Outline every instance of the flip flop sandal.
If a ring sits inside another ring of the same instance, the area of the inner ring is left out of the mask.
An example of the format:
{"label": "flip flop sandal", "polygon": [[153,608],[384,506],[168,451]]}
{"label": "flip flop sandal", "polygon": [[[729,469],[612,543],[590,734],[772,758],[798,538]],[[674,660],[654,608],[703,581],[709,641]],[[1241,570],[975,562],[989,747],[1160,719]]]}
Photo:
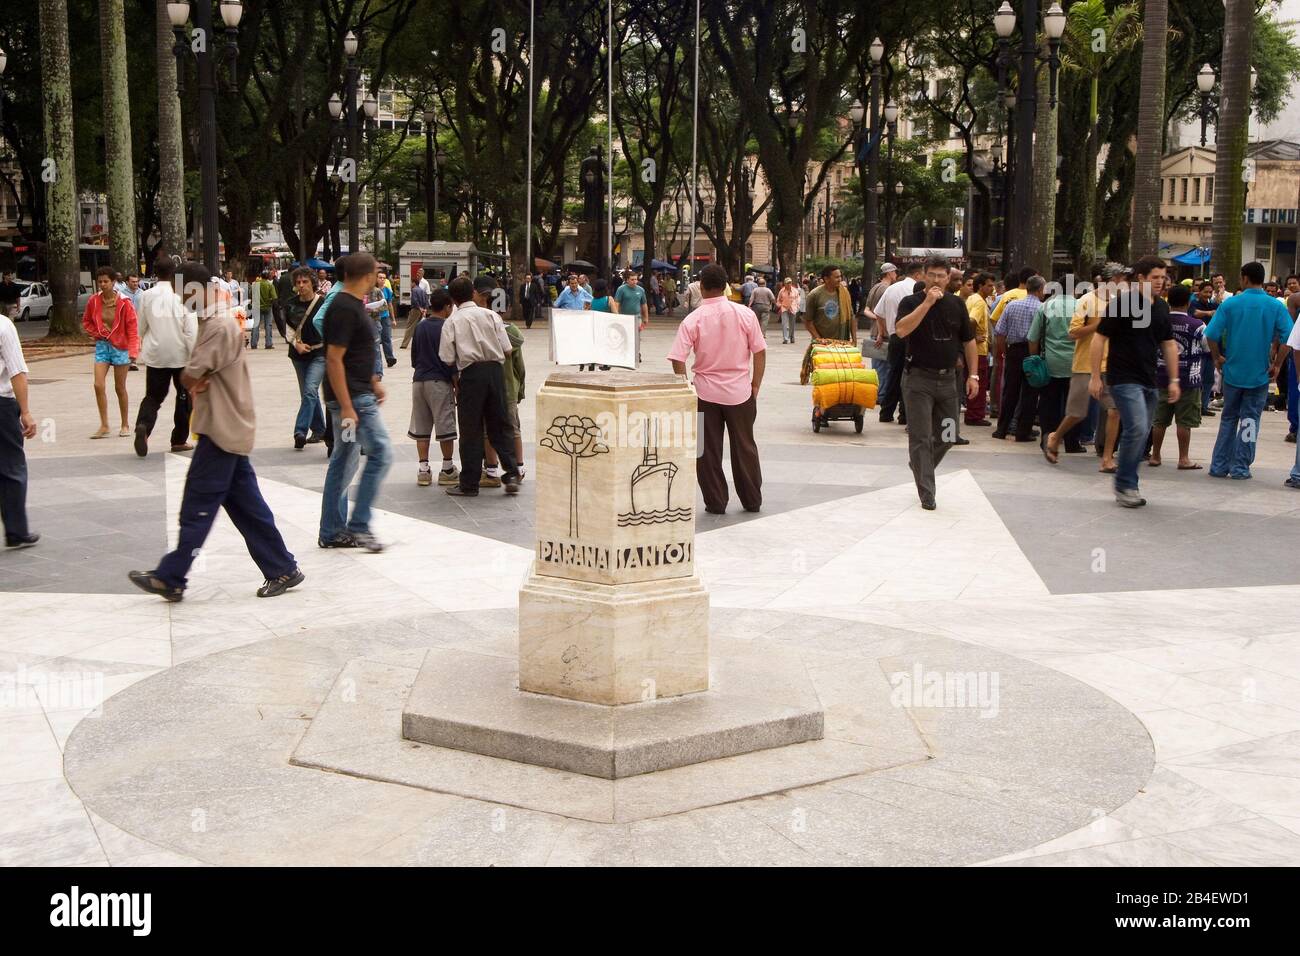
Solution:
{"label": "flip flop sandal", "polygon": [[109,437],[110,432],[106,431],[101,432],[97,432],[88,437],[93,440],[97,440],[102,439]]}
{"label": "flip flop sandal", "polygon": [[1052,464],[1059,464],[1059,453],[1054,453],[1044,444],[1041,449],[1044,456],[1047,461]]}
{"label": "flip flop sandal", "polygon": [[1100,473],[1108,474],[1112,474],[1117,473],[1117,466],[1113,466],[1108,468],[1104,467],[1099,468]]}
{"label": "flip flop sandal", "polygon": [[1160,467],[1162,463],[1158,461],[1149,461],[1149,459],[1147,463],[1149,467]]}
{"label": "flip flop sandal", "polygon": [[1192,463],[1194,464],[1183,466],[1185,465],[1178,465],[1178,470],[1200,470],[1204,467],[1199,463]]}
{"label": "flip flop sandal", "polygon": [[132,431],[128,428],[123,428],[118,432],[118,437],[131,437]]}

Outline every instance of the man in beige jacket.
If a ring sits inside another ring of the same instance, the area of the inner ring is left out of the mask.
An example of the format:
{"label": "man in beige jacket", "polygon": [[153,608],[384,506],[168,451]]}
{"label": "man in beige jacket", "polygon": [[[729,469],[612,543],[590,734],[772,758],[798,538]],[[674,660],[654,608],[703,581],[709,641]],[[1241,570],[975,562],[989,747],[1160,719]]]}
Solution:
{"label": "man in beige jacket", "polygon": [[188,471],[180,512],[178,547],[162,559],[155,571],[131,571],[128,578],[141,589],[175,603],[183,598],[188,572],[208,536],[219,509],[224,508],[266,579],[257,596],[274,597],[301,583],[305,577],[286,545],[261,494],[249,456],[254,445],[255,419],[251,381],[244,353],[242,328],[218,292],[210,272],[199,263],[187,262],[181,267],[186,307],[196,307],[199,314],[198,337],[180,380],[193,399],[192,430],[200,436]]}

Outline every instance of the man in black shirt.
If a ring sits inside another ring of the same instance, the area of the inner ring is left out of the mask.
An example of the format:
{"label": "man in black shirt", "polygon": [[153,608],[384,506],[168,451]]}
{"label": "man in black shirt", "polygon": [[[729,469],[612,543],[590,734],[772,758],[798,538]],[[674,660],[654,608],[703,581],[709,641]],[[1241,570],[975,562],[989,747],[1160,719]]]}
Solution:
{"label": "man in black shirt", "polygon": [[[964,303],[955,295],[946,291],[950,277],[947,259],[939,254],[927,259],[924,268],[925,291],[907,296],[899,303],[895,333],[903,339],[906,349],[902,384],[903,402],[908,411],[909,461],[923,509],[935,510],[935,469],[958,436],[957,419],[959,408],[955,380],[958,356],[964,357],[966,370],[979,368],[974,327]],[[969,400],[978,392],[978,374],[967,379],[965,392]]]}
{"label": "man in black shirt", "polygon": [[[1167,277],[1165,261],[1148,255],[1134,265],[1135,280],[1125,291],[1112,297],[1091,345],[1092,372],[1089,389],[1093,397],[1099,398],[1102,391],[1100,372],[1103,351],[1109,342],[1106,383],[1120,415],[1122,432],[1117,456],[1114,490],[1117,503],[1128,508],[1140,507],[1147,502],[1138,492],[1138,468],[1142,459],[1158,398],[1156,371],[1158,351],[1163,350],[1166,368],[1178,369],[1178,349],[1173,337],[1168,304],[1159,296]],[[1180,384],[1174,376],[1169,382],[1168,401],[1175,405],[1180,397]]]}
{"label": "man in black shirt", "polygon": [[[343,288],[329,304],[322,326],[326,353],[325,399],[333,419],[334,443],[322,496],[322,512],[318,542],[321,547],[361,547],[372,552],[383,551],[383,546],[370,531],[371,507],[392,460],[391,444],[379,410],[386,395],[376,368],[376,340],[374,322],[365,309],[364,300],[377,283],[377,262],[370,253],[358,252],[344,257]],[[366,455],[366,465],[360,478],[350,520],[348,514],[348,488],[357,469],[362,448]]]}

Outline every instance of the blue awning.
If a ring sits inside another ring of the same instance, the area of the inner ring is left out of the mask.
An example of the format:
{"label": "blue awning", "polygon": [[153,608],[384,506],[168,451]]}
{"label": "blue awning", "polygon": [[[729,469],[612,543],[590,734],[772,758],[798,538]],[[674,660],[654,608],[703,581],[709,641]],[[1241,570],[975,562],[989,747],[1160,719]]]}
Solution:
{"label": "blue awning", "polygon": [[1181,265],[1194,266],[1199,266],[1204,264],[1210,260],[1211,256],[1211,250],[1206,247],[1197,247],[1177,256],[1173,257],[1172,261]]}

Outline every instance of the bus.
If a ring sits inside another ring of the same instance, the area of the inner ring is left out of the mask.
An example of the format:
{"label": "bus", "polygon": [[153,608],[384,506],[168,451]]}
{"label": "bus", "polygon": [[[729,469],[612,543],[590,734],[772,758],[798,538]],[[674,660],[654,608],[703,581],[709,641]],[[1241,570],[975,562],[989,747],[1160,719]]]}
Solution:
{"label": "bus", "polygon": [[[0,271],[13,271],[20,282],[48,281],[49,277],[46,244],[38,241],[20,242],[14,243],[0,243]],[[92,287],[95,272],[99,267],[111,265],[111,249],[107,246],[92,244],[80,244],[78,248],[79,272],[79,284],[86,287]]]}

